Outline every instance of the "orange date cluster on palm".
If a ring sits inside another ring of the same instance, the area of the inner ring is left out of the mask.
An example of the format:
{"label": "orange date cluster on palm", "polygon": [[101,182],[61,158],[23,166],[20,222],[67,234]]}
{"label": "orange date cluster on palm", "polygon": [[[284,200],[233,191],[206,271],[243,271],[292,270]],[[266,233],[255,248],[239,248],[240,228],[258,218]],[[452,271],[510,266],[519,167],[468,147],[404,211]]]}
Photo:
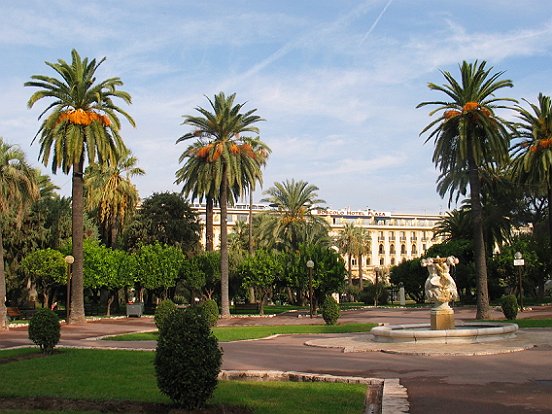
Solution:
{"label": "orange date cluster on palm", "polygon": [[448,110],[444,112],[444,117],[446,121],[460,115],[470,113],[475,111],[479,111],[487,117],[491,117],[491,111],[488,109],[482,106],[477,102],[469,101],[462,107],[462,111],[458,110]]}
{"label": "orange date cluster on palm", "polygon": [[532,152],[536,152],[540,150],[543,150],[548,148],[552,148],[552,138],[545,138],[547,139],[543,139],[539,140],[530,146],[529,150]]}
{"label": "orange date cluster on palm", "polygon": [[[216,161],[221,155],[224,149],[224,143],[219,143],[215,144],[211,143],[199,148],[195,153],[196,157],[208,160],[209,161]],[[241,153],[254,159],[256,155],[251,145],[247,143],[237,145],[239,144],[232,143],[229,147],[228,151],[233,154],[237,154]]]}
{"label": "orange date cluster on palm", "polygon": [[111,125],[111,120],[105,115],[99,114],[93,111],[86,111],[82,109],[77,109],[66,111],[61,113],[58,119],[58,123],[59,122],[67,121],[73,124],[78,125],[88,126],[95,121],[99,122],[106,127]]}

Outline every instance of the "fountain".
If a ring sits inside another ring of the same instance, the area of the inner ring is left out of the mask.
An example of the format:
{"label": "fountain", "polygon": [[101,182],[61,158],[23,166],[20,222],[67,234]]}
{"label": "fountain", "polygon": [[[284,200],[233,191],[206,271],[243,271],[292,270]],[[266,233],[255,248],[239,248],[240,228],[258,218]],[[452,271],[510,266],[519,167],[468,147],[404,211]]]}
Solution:
{"label": "fountain", "polygon": [[482,322],[472,323],[461,323],[457,327],[454,318],[454,310],[450,307],[449,302],[459,300],[456,284],[450,274],[450,268],[459,263],[457,257],[451,256],[447,258],[428,258],[422,260],[422,266],[427,267],[429,275],[425,283],[425,293],[427,298],[432,301],[434,305],[430,312],[430,324],[393,325],[375,327],[370,332],[373,336],[373,341],[378,342],[396,343],[401,342],[426,343],[474,343],[492,341],[511,338],[515,337],[518,330],[517,324],[502,324]]}

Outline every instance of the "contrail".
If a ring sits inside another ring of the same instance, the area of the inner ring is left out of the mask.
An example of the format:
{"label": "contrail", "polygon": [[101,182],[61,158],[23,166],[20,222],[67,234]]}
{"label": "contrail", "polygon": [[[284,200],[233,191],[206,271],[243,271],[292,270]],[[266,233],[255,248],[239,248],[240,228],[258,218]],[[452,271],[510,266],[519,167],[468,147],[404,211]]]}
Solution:
{"label": "contrail", "polygon": [[387,4],[384,7],[374,22],[369,29],[365,34],[362,39],[359,45],[360,47],[365,42],[368,37],[375,28],[386,11],[391,4],[393,0],[389,0]]}

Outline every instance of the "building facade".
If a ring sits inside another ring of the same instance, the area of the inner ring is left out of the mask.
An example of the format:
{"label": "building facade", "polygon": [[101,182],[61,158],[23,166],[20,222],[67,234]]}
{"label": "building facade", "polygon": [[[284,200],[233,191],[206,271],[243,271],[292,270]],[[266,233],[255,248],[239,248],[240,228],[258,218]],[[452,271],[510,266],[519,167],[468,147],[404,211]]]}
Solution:
{"label": "building facade", "polygon": [[[363,280],[375,280],[376,271],[380,272],[385,275],[391,267],[404,261],[419,257],[425,253],[429,247],[442,241],[434,238],[434,228],[439,220],[443,218],[444,214],[421,214],[386,212],[375,211],[370,209],[354,211],[349,209],[334,210],[330,209],[317,209],[314,213],[324,218],[331,228],[330,233],[331,238],[337,236],[347,223],[353,223],[355,227],[365,227],[369,240],[369,247],[366,254],[362,256],[362,263],[358,263],[357,257],[353,257],[352,264],[353,278],[358,278],[360,268],[362,268]],[[249,204],[237,204],[228,207],[228,228],[229,234],[238,222],[248,222],[249,216]],[[202,241],[205,245],[205,204],[194,203],[193,208],[198,214],[203,225]],[[220,238],[220,217],[219,210],[215,207],[214,226],[214,240],[216,246]],[[253,204],[253,215],[273,211],[273,208],[265,204]]]}

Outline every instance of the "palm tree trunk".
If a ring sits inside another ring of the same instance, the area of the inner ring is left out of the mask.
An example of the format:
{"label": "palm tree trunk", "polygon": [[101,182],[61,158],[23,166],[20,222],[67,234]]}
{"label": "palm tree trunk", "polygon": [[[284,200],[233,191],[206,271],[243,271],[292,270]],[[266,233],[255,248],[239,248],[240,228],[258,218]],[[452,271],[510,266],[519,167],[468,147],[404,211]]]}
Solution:
{"label": "palm tree trunk", "polygon": [[473,244],[477,291],[477,306],[476,319],[489,319],[489,300],[485,244],[483,232],[483,214],[480,195],[481,187],[479,173],[472,154],[471,153],[471,147],[468,143],[468,160],[469,172],[470,194],[472,209],[473,237]]}
{"label": "palm tree trunk", "polygon": [[83,162],[73,164],[72,193],[72,254],[75,260],[72,266],[71,293],[72,291],[70,315],[68,323],[72,324],[77,323],[85,323],[84,298],[84,282],[83,265],[84,259],[83,248],[84,226],[84,204],[83,191],[84,187],[83,174]]}
{"label": "palm tree trunk", "polygon": [[[249,205],[248,228],[248,247],[249,255],[253,255],[253,228],[252,224],[253,212],[253,189],[254,188],[250,187],[249,192]],[[249,291],[249,303],[255,303],[256,301],[255,292],[255,288],[252,286],[250,286]],[[261,303],[261,311],[263,310],[262,305],[262,300]]]}
{"label": "palm tree trunk", "polygon": [[229,275],[228,252],[227,216],[228,184],[227,175],[227,169],[226,165],[223,165],[222,181],[220,193],[220,211],[221,215],[220,222],[220,249],[221,255],[220,259],[221,281],[221,318],[230,318],[229,299]]}
{"label": "palm tree trunk", "polygon": [[5,304],[6,298],[6,282],[4,262],[4,254],[3,243],[2,230],[0,226],[0,331],[5,331],[9,329],[7,319],[7,309]]}
{"label": "palm tree trunk", "polygon": [[363,289],[363,278],[362,259],[362,255],[361,252],[358,256],[359,282],[359,287],[362,292]]}
{"label": "palm tree trunk", "polygon": [[206,198],[206,251],[213,251],[214,249],[213,243],[214,235],[213,223],[214,209],[214,201],[212,197],[208,196]]}

